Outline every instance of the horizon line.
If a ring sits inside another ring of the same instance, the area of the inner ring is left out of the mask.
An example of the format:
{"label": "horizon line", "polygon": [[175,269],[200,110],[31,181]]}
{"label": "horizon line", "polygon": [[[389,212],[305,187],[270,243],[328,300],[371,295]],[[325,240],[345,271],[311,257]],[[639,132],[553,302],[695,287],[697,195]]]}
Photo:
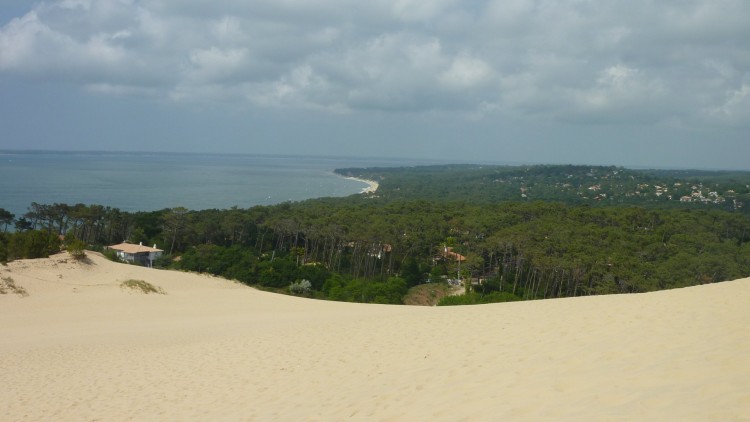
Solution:
{"label": "horizon line", "polygon": [[232,152],[168,151],[164,150],[152,151],[103,150],[23,149],[1,148],[0,155],[7,154],[87,154],[98,155],[111,154],[134,155],[183,155],[198,156],[202,155],[223,156],[246,156],[288,158],[327,158],[365,160],[390,160],[424,162],[423,166],[432,165],[466,165],[515,167],[528,166],[581,166],[604,167],[619,167],[634,170],[658,170],[691,171],[740,172],[750,172],[750,169],[727,168],[660,166],[651,166],[639,164],[615,164],[611,163],[601,164],[566,162],[568,163],[538,162],[530,161],[526,162],[510,161],[506,162],[494,161],[450,160],[434,158],[401,157],[393,156],[359,156],[320,154],[266,153]]}

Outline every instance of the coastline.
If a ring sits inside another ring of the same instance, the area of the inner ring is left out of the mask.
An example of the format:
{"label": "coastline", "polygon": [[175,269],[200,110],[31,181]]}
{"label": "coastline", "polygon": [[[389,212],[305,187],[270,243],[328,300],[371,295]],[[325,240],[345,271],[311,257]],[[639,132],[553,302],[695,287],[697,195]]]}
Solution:
{"label": "coastline", "polygon": [[[99,204],[127,212],[150,212],[182,205],[191,210],[228,209],[234,206],[245,208],[327,197],[344,197],[357,193],[375,191],[375,185],[365,180],[362,185],[355,185],[333,170],[354,165],[363,167],[414,164],[408,161],[398,162],[329,157],[303,156],[294,157],[282,156],[195,154],[165,154],[109,153],[46,152],[42,153],[18,153],[2,156],[0,168],[0,206],[18,217],[26,213],[31,203]],[[85,180],[87,189],[78,188],[77,181]],[[125,179],[130,180],[126,185],[118,182]]]}
{"label": "coastline", "polygon": [[353,177],[345,177],[348,179],[366,183],[368,186],[364,188],[360,191],[360,194],[368,194],[375,193],[379,187],[379,183],[373,180],[359,178]]}

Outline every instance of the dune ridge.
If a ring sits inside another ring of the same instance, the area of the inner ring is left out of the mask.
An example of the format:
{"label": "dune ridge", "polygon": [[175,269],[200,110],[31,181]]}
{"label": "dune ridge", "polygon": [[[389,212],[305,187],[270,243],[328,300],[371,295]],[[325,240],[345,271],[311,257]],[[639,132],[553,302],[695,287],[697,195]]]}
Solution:
{"label": "dune ridge", "polygon": [[[444,308],[352,304],[309,300],[264,292],[211,276],[156,270],[111,262],[90,252],[86,263],[77,262],[62,254],[46,259],[16,261],[0,267],[0,278],[9,277],[29,295],[0,294],[0,385],[4,385],[0,420],[442,420],[750,420],[750,279],[644,294],[605,296]],[[146,294],[119,287],[127,279],[143,280],[164,290],[165,294]]]}

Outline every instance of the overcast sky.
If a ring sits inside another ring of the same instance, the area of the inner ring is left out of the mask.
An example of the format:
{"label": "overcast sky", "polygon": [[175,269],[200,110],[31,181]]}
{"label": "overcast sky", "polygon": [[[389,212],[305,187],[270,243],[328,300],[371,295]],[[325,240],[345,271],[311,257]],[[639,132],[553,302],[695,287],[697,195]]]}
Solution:
{"label": "overcast sky", "polygon": [[369,0],[68,0],[52,1],[4,0],[0,9],[0,149],[170,151],[401,157],[483,162],[603,164],[655,167],[728,168],[750,170],[750,0],[510,0],[485,1]]}

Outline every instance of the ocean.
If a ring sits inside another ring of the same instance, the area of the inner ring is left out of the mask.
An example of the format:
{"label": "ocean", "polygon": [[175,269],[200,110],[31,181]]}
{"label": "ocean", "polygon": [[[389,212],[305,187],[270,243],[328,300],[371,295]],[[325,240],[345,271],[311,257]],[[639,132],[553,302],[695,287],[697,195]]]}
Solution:
{"label": "ocean", "polygon": [[405,166],[430,163],[425,161],[402,159],[222,154],[77,152],[24,152],[0,151],[0,206],[20,217],[25,213],[32,202],[43,204],[64,203],[71,205],[78,203],[105,205],[125,211],[151,211],[180,206],[193,210],[224,209],[236,206],[242,208],[322,197],[340,197],[358,193],[367,187],[366,183],[334,175],[333,170],[337,168],[378,166],[382,167]]}

